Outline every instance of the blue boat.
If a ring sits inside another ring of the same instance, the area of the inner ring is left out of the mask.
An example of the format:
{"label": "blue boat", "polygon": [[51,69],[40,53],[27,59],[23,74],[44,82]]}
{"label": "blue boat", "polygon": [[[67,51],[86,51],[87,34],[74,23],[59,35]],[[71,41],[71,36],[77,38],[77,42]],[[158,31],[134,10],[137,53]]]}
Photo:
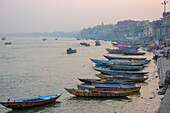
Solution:
{"label": "blue boat", "polygon": [[5,36],[4,38],[3,36],[1,40],[6,40]]}
{"label": "blue boat", "polygon": [[96,46],[100,46],[101,45],[99,41],[97,40],[96,39],[95,44]]}
{"label": "blue boat", "polygon": [[77,51],[75,48],[74,50],[71,48],[69,48],[65,51],[67,51],[67,55],[68,54],[76,53]]}
{"label": "blue boat", "polygon": [[7,99],[9,100],[1,102],[0,103],[1,104],[5,107],[15,109],[30,107],[38,106],[46,104],[53,102],[60,97],[62,93],[58,94],[52,95],[43,96],[40,96],[40,95],[37,97],[29,98],[14,100]]}
{"label": "blue boat", "polygon": [[147,63],[143,62],[144,61],[136,61],[122,60],[102,60],[94,59],[90,58],[90,60],[98,65],[105,65],[105,63],[109,63],[113,65],[113,64],[116,65],[124,65],[137,66],[142,66]]}
{"label": "blue boat", "polygon": [[[108,63],[107,66],[110,66],[112,70],[113,69],[113,70],[136,71],[136,70],[141,70],[144,69],[144,67],[146,67],[146,66],[123,66],[123,65],[109,65]],[[106,65],[106,64],[105,64]]]}

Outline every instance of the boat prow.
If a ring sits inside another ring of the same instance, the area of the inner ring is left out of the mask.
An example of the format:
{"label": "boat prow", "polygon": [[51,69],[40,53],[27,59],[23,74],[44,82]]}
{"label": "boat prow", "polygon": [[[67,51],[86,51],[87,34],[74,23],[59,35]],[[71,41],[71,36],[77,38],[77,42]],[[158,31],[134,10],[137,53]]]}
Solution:
{"label": "boat prow", "polygon": [[53,95],[41,96],[31,98],[21,99],[15,100],[11,100],[0,102],[0,104],[1,104],[5,107],[15,109],[17,109],[31,107],[38,106],[46,104],[53,102],[57,99],[63,94],[61,93]]}

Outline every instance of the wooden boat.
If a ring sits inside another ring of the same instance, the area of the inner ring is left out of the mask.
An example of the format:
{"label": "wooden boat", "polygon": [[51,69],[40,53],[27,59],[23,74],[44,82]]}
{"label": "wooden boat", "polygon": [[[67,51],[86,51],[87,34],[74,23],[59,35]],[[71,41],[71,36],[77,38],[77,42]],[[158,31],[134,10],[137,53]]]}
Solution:
{"label": "wooden boat", "polygon": [[142,58],[128,57],[124,57],[118,56],[114,56],[102,55],[109,60],[146,60],[146,58]]}
{"label": "wooden boat", "polygon": [[47,39],[42,38],[44,39],[41,40],[46,41]]}
{"label": "wooden boat", "polygon": [[134,62],[120,62],[106,61],[101,61],[101,63],[103,63],[106,67],[108,64],[113,66],[116,65],[129,66],[144,66],[146,64],[142,62],[136,62],[138,63]]}
{"label": "wooden boat", "polygon": [[146,53],[144,52],[123,52],[124,55],[144,55]]}
{"label": "wooden boat", "polygon": [[123,80],[115,80],[117,79],[113,80],[109,80],[99,79],[83,79],[77,78],[82,82],[83,82],[87,84],[119,84],[130,85],[134,85],[134,82],[133,82],[129,80],[125,80],[127,81]]}
{"label": "wooden boat", "polygon": [[116,70],[129,71],[133,71],[145,69],[143,68],[147,66],[130,66],[116,65],[110,65],[109,63],[105,63],[105,65],[110,66],[110,69]]}
{"label": "wooden boat", "polygon": [[4,37],[2,37],[1,40],[6,40],[6,38]]}
{"label": "wooden boat", "polygon": [[77,87],[79,90],[83,90],[96,91],[135,91],[135,92],[140,90],[141,87],[139,86],[132,86],[128,85],[114,84],[98,84],[94,85],[77,85]]}
{"label": "wooden boat", "polygon": [[94,68],[94,70],[98,71],[105,74],[137,74],[142,75],[150,73],[149,72],[135,71],[123,71],[117,70],[113,70],[102,68]]}
{"label": "wooden boat", "polygon": [[113,43],[111,44],[115,47],[117,47],[121,48],[119,47],[124,48],[130,48],[139,49],[140,47],[139,46],[129,45],[117,44]]}
{"label": "wooden boat", "polygon": [[62,93],[54,95],[40,96],[31,98],[21,99],[15,100],[11,100],[0,102],[0,104],[1,104],[6,107],[9,108],[17,109],[22,108],[31,107],[38,106],[46,104],[53,102],[60,97]]}
{"label": "wooden boat", "polygon": [[89,47],[91,45],[87,43],[86,42],[85,47]]}
{"label": "wooden boat", "polygon": [[13,43],[9,42],[5,42],[4,44],[7,45],[11,45]]}
{"label": "wooden boat", "polygon": [[100,44],[101,46],[100,41],[96,40],[95,43],[96,46],[100,46]]}
{"label": "wooden boat", "polygon": [[71,94],[81,97],[111,97],[109,98],[114,97],[121,97],[130,95],[132,92],[133,91],[86,91],[75,89],[65,88],[65,90]]}
{"label": "wooden boat", "polygon": [[122,65],[113,65],[110,63],[105,63],[103,64],[110,67],[110,69],[115,70],[129,71],[138,71],[143,69],[145,69],[143,68],[147,66],[136,66]]}
{"label": "wooden boat", "polygon": [[112,49],[106,48],[107,51],[112,54],[112,53],[115,54],[113,53],[117,54],[121,54],[126,51],[134,52],[138,52],[137,51],[136,49]]}
{"label": "wooden boat", "polygon": [[75,48],[74,50],[70,48],[66,50],[67,52],[67,54],[76,53],[77,51]]}
{"label": "wooden boat", "polygon": [[108,63],[114,65],[122,65],[135,66],[142,66],[146,63],[141,61],[136,62],[136,61],[122,60],[101,60],[90,58],[90,60],[98,65],[105,65],[105,63]]}
{"label": "wooden boat", "polygon": [[125,77],[127,76],[122,76],[118,75],[120,76],[112,75],[112,76],[100,74],[97,74],[95,75],[101,79],[110,80],[118,79],[116,80],[129,80],[137,82],[143,82],[149,78],[147,77],[143,78],[145,77],[132,77],[134,76],[128,77],[129,76]]}
{"label": "wooden boat", "polygon": [[105,49],[109,52],[107,53],[114,54],[122,54],[124,52],[122,50],[118,49],[111,49],[107,48]]}

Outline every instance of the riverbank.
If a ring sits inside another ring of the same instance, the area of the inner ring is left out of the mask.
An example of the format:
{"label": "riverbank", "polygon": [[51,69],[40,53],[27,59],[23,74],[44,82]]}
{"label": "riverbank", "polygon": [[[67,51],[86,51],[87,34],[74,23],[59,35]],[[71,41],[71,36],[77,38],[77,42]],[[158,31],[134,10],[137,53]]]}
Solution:
{"label": "riverbank", "polygon": [[161,57],[159,59],[158,57],[157,63],[159,72],[159,76],[160,82],[159,81],[160,91],[159,90],[158,94],[163,95],[165,96],[162,98],[162,101],[160,107],[158,111],[158,113],[169,113],[170,109],[170,95],[169,97],[170,93],[170,85],[169,85],[165,83],[166,74],[167,70],[170,70],[170,60],[166,59],[168,58]]}
{"label": "riverbank", "polygon": [[[157,66],[158,70],[159,80],[159,88],[158,95],[162,95],[164,97],[162,97],[160,106],[157,112],[160,113],[169,113],[170,109],[170,85],[165,82],[166,74],[167,71],[170,70],[170,60],[168,59],[166,58],[168,57],[164,57],[160,55],[160,56],[156,61]],[[140,46],[147,48],[147,51],[152,51],[154,53],[160,53],[155,49],[157,48],[153,46],[155,45],[154,43],[154,39],[143,39],[142,41],[140,40],[135,41],[138,42]]]}

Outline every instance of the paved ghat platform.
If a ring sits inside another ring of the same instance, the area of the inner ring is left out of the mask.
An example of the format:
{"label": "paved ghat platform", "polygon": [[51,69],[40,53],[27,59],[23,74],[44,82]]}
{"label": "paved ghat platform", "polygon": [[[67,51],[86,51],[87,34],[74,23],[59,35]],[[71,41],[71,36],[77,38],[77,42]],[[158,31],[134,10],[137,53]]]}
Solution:
{"label": "paved ghat platform", "polygon": [[[163,98],[159,109],[158,108],[158,113],[170,113],[170,85],[166,85],[165,83],[166,71],[169,70],[170,70],[170,59],[168,60],[167,58],[162,57],[158,58],[157,63],[159,72],[159,76],[160,82],[159,80],[160,84],[158,85],[163,86],[162,90],[164,94],[164,89],[165,91],[165,93]],[[165,88],[166,87],[168,88]]]}

